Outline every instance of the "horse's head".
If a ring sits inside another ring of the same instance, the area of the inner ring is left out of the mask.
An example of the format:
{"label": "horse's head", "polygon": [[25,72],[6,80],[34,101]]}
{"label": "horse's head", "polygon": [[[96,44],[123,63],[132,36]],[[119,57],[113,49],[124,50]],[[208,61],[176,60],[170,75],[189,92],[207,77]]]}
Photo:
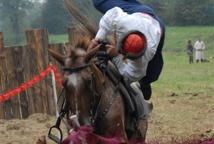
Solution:
{"label": "horse's head", "polygon": [[89,61],[85,59],[87,58],[86,50],[89,44],[90,40],[90,39],[86,38],[82,38],[73,46],[66,47],[66,56],[63,56],[57,53],[52,50],[49,50],[49,52],[58,62],[62,64],[64,68],[63,71],[63,85],[65,89],[67,99],[69,99],[69,101],[71,108],[72,113],[74,113],[78,114],[78,116],[80,124],[89,124],[90,115],[93,109],[92,106],[96,101],[95,101],[97,94],[96,96],[97,91],[95,90],[101,89],[102,82],[104,82],[104,78],[103,75],[93,62],[93,60]]}

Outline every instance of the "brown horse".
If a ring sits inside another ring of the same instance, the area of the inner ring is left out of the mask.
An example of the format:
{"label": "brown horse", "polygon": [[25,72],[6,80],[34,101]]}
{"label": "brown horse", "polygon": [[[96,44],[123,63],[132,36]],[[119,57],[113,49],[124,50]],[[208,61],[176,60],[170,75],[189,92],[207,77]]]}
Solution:
{"label": "brown horse", "polygon": [[[52,56],[66,68],[71,68],[75,71],[70,72],[66,70],[63,74],[64,86],[66,93],[66,97],[69,98],[70,110],[73,114],[77,114],[80,125],[93,125],[95,133],[102,136],[113,137],[119,137],[122,144],[123,143],[128,143],[128,139],[125,124],[127,115],[125,113],[125,107],[123,99],[120,93],[109,78],[104,74],[100,70],[95,64],[96,63],[92,58],[90,61],[86,61],[86,60],[90,54],[86,54],[86,50],[90,42],[90,38],[82,38],[72,47],[67,48],[67,56],[63,56],[51,50],[48,51]],[[147,128],[147,120],[143,120],[138,123],[138,128],[141,134],[141,138],[145,139],[146,132]],[[138,134],[134,134],[132,136],[134,137]]]}

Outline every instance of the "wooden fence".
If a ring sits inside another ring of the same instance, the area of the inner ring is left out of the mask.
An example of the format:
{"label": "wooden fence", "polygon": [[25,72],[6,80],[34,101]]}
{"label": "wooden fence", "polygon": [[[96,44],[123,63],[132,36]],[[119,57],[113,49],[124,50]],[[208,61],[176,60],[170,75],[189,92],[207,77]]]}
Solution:
{"label": "wooden fence", "polygon": [[[13,89],[21,84],[26,81],[31,79],[41,71],[45,69],[50,62],[57,64],[51,57],[49,57],[47,49],[50,48],[55,50],[63,54],[63,43],[53,44],[49,44],[48,35],[47,30],[43,29],[35,29],[33,30],[26,30],[26,36],[27,44],[23,46],[19,46],[5,47],[3,40],[3,34],[4,33],[0,32],[0,95],[7,91]],[[40,113],[55,114],[55,108],[53,94],[53,88],[51,80],[51,76],[49,75],[44,79],[37,84],[25,91],[16,96],[12,97],[11,99],[4,102],[5,103],[0,103],[0,119],[25,118],[34,113]],[[73,28],[68,30],[69,40],[68,44],[75,40],[76,29]]]}

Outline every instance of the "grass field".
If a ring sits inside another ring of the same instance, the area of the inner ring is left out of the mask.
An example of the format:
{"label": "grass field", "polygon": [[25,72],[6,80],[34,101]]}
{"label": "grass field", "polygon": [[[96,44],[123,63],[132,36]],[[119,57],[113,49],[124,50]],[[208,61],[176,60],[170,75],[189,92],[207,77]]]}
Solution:
{"label": "grass field", "polygon": [[155,138],[165,138],[169,140],[169,138],[174,137],[185,138],[194,135],[200,136],[201,135],[206,135],[214,137],[214,76],[213,78],[214,70],[214,60],[207,63],[191,64],[193,65],[188,64],[187,59],[185,53],[164,52],[165,63],[163,71],[161,76],[159,80],[153,84],[153,92],[152,101],[154,105],[154,110],[151,116],[151,122],[148,137],[152,139]]}
{"label": "grass field", "polygon": [[[148,139],[160,138],[167,139],[168,142],[172,137],[177,138],[183,138],[185,139],[191,136],[208,137],[214,137],[214,67],[214,59],[210,59],[210,57],[214,56],[214,27],[171,27],[167,29],[167,34],[165,47],[163,52],[165,65],[161,76],[159,80],[153,84],[153,92],[152,100],[154,104],[154,110],[151,116],[150,128],[148,132]],[[203,39],[207,46],[206,57],[211,61],[207,63],[188,64],[188,59],[185,51],[186,47],[187,40],[191,39],[194,43],[199,36]]]}
{"label": "grass field", "polygon": [[[165,45],[163,52],[164,60],[165,64],[160,79],[152,85],[153,89],[153,95],[151,100],[154,105],[154,110],[151,116],[150,121],[148,135],[149,140],[157,138],[158,139],[163,139],[164,143],[170,143],[172,138],[189,138],[190,136],[203,137],[214,137],[214,59],[210,59],[210,57],[214,57],[214,27],[168,27],[167,29]],[[205,53],[207,58],[210,62],[206,63],[188,64],[188,59],[186,53],[186,46],[189,39],[194,43],[199,36],[205,42],[207,49]],[[62,41],[64,36],[60,36],[58,40]],[[52,38],[56,40],[56,37]]]}

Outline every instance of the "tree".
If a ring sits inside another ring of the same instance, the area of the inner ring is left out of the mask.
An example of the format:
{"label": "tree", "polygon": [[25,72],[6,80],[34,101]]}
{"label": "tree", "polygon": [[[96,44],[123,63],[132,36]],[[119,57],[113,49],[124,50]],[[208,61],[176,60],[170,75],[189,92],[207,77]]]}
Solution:
{"label": "tree", "polygon": [[210,3],[212,2],[211,0],[207,0],[202,2],[201,0],[175,0],[176,3],[174,4],[176,5],[175,10],[174,20],[175,20],[177,25],[206,25],[210,24],[208,22],[211,17],[210,18],[211,14],[208,18],[209,11],[211,13],[209,10],[211,5],[214,6]]}
{"label": "tree", "polygon": [[64,33],[66,30],[70,20],[68,13],[65,8],[64,5],[63,0],[47,0],[44,5],[43,7],[42,18],[42,26],[49,29],[48,30],[48,31],[53,34],[57,34]]}
{"label": "tree", "polygon": [[21,31],[23,23],[23,19],[26,15],[27,14],[27,10],[31,8],[32,4],[30,0],[1,0],[0,2],[1,16],[4,20],[4,24],[1,25],[3,25],[7,24],[7,28],[9,26],[11,26],[12,31],[14,34],[15,35],[13,39],[14,39],[17,44],[21,39]]}
{"label": "tree", "polygon": [[164,21],[164,22],[168,24],[172,23],[172,19],[174,12],[174,1],[170,0],[141,0],[141,2],[146,4],[153,8],[157,15],[161,17]]}

